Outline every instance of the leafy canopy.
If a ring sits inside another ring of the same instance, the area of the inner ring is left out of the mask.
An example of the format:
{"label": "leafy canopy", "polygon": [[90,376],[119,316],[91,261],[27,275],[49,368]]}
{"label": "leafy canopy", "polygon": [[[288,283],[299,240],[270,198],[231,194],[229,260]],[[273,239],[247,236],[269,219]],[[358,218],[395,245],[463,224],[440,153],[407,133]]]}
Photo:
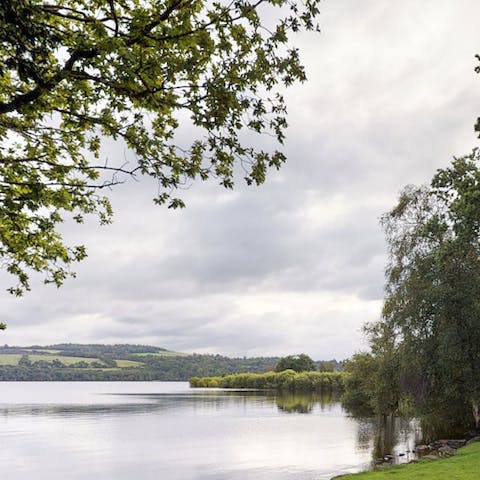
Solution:
{"label": "leafy canopy", "polygon": [[314,361],[307,355],[302,353],[298,355],[291,355],[281,358],[275,367],[275,372],[281,372],[287,370],[292,370],[296,372],[312,371],[316,371],[316,366]]}
{"label": "leafy canopy", "polygon": [[402,389],[410,394],[425,415],[436,418],[443,427],[469,424],[473,416],[476,426],[480,428],[480,371],[478,367],[480,360],[480,288],[480,152],[475,150],[469,155],[455,159],[449,167],[437,171],[430,185],[422,187],[408,187],[404,190],[396,207],[383,217],[390,253],[390,260],[387,270],[386,296],[382,322],[376,327],[387,333],[388,339],[402,358],[400,381]]}
{"label": "leafy canopy", "polygon": [[[317,30],[318,0],[256,0],[211,1],[193,0],[10,0],[0,4],[0,256],[6,269],[19,283],[9,291],[18,295],[29,289],[29,271],[45,273],[46,280],[59,286],[70,273],[69,264],[84,259],[86,252],[84,246],[66,246],[58,230],[59,225],[68,215],[81,224],[86,214],[97,214],[103,224],[110,221],[112,212],[109,202],[102,192],[130,176],[149,175],[158,181],[159,192],[154,201],[172,208],[184,207],[183,201],[174,194],[177,189],[193,181],[213,177],[226,188],[233,188],[235,171],[242,167],[247,184],[262,184],[268,167],[279,168],[286,159],[280,151],[266,151],[250,146],[249,133],[272,135],[281,144],[287,124],[285,103],[279,89],[306,79],[297,48],[289,47],[291,33],[303,30]],[[135,157],[134,163],[107,162],[102,158],[105,139],[119,140]],[[179,145],[175,136],[182,118],[195,132],[189,145]]]}

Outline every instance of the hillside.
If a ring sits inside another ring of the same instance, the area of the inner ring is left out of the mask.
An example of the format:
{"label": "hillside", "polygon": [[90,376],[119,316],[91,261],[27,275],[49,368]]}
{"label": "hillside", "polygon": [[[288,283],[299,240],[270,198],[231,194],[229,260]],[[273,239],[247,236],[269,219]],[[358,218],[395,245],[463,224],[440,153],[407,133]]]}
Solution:
{"label": "hillside", "polygon": [[0,348],[0,381],[56,380],[60,381],[67,380],[187,380],[193,376],[211,376],[242,372],[264,372],[272,369],[279,359],[278,357],[232,358],[219,355],[210,355],[188,354],[170,351],[159,347],[140,345],[119,344],[113,345],[91,344],[73,344],[66,343],[44,346],[36,345],[25,347],[6,345]]}

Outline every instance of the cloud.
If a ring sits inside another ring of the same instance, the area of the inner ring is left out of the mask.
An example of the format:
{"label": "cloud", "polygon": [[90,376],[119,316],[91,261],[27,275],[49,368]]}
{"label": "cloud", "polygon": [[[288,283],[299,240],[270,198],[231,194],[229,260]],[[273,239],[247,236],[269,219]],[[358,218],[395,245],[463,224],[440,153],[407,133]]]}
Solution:
{"label": "cloud", "polygon": [[[68,281],[61,290],[35,283],[33,291],[21,299],[0,296],[0,310],[10,327],[2,336],[8,344],[49,343],[64,341],[150,343],[175,350],[240,355],[278,355],[305,352],[317,359],[342,358],[365,346],[360,325],[380,316],[386,249],[378,218],[393,205],[401,188],[408,183],[424,183],[454,155],[466,154],[477,142],[472,128],[478,113],[474,55],[480,39],[476,23],[480,7],[474,0],[444,1],[362,2],[361,8],[352,0],[339,0],[323,3],[320,36],[302,35],[298,40],[310,81],[288,90],[290,128],[285,148],[289,161],[279,172],[271,172],[265,184],[258,188],[238,184],[234,191],[226,191],[213,183],[193,185],[182,192],[188,209],[174,212],[152,204],[158,186],[146,177],[125,183],[111,193],[116,218],[113,225],[101,227],[92,219],[83,226],[65,225],[64,236],[70,243],[86,243],[90,257],[77,268],[78,279]],[[108,144],[107,151],[111,160],[129,158],[122,145]],[[190,131],[186,127],[180,137],[187,140]]]}

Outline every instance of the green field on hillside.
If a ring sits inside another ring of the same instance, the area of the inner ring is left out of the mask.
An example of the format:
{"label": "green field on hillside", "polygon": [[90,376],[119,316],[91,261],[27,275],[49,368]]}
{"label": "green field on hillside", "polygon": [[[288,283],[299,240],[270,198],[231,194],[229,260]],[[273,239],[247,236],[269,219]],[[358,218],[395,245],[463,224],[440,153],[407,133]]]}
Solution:
{"label": "green field on hillside", "polygon": [[[66,366],[70,366],[77,363],[82,362],[90,364],[94,362],[98,362],[102,363],[101,359],[89,357],[76,357],[56,355],[45,353],[47,354],[28,354],[28,359],[33,363],[38,361],[53,362],[54,360],[58,360]],[[19,361],[22,357],[22,354],[0,354],[0,366],[4,366],[9,365],[14,366],[18,365]],[[119,368],[140,367],[144,365],[142,362],[129,360],[115,359],[116,364]]]}
{"label": "green field on hillside", "polygon": [[23,356],[20,354],[0,354],[0,366],[9,365],[18,365],[19,360]]}
{"label": "green field on hillside", "polygon": [[189,356],[189,354],[185,353],[178,352],[164,351],[166,352],[146,353],[133,353],[132,356],[141,357],[172,357],[185,356]]}
{"label": "green field on hillside", "polygon": [[[54,362],[54,360],[58,360],[67,366],[83,361],[87,363],[91,363],[100,360],[96,358],[74,357],[70,357],[57,355],[47,354],[28,354],[28,358],[32,363],[38,361]],[[0,365],[18,365],[19,360],[22,358],[22,354],[0,354]]]}
{"label": "green field on hillside", "polygon": [[[278,357],[234,358],[210,354],[189,354],[181,352],[170,351],[160,347],[136,344],[93,344],[60,343],[48,345],[11,346],[7,345],[0,346],[0,381],[130,381],[185,381],[192,377],[225,375],[243,372],[260,373],[272,370],[278,361]],[[22,357],[29,360],[22,361]]]}
{"label": "green field on hillside", "polygon": [[116,359],[115,362],[116,362],[118,367],[123,368],[125,368],[140,367],[145,365],[142,362],[129,360],[120,359]]}
{"label": "green field on hillside", "polygon": [[60,350],[46,349],[26,349],[27,352],[31,352],[32,354],[36,353],[47,354],[57,354],[61,352]]}

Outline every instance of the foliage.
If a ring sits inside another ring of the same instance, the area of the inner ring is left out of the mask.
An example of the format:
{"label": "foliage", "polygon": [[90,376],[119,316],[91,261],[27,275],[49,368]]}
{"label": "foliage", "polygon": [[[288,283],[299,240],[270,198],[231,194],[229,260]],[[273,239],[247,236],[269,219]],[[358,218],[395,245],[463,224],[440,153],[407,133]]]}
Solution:
{"label": "foliage", "polygon": [[[62,356],[85,357],[102,357],[125,358],[133,354],[144,353],[142,354],[153,353],[164,353],[168,351],[163,348],[144,345],[120,344],[111,345],[99,344],[83,344],[63,343],[46,346],[40,346],[36,345],[29,347],[32,351],[37,351],[41,352],[45,351],[60,352]],[[10,351],[12,347],[11,347],[6,351]],[[0,353],[2,350],[0,347]]]}
{"label": "foliage", "polygon": [[32,364],[30,360],[28,355],[24,354],[20,359],[18,363],[19,366],[22,367],[30,367]]}
{"label": "foliage", "polygon": [[[374,348],[372,352],[366,353],[357,353],[349,360],[345,362],[345,391],[342,397],[342,405],[355,416],[371,416],[390,417],[401,410],[402,414],[407,413],[405,407],[405,400],[402,395],[399,383],[399,357],[396,351],[391,348],[391,344],[383,338],[381,343],[385,342],[382,346]],[[377,337],[372,342],[380,343]]]}
{"label": "foliage", "polygon": [[315,371],[316,367],[315,362],[307,355],[303,353],[298,355],[292,355],[281,358],[275,367],[275,371],[279,372],[290,369],[296,372],[311,371]]}
{"label": "foliage", "polygon": [[[0,380],[92,380],[97,381],[120,380],[154,380],[167,381],[171,380],[184,381],[193,376],[206,375],[219,375],[238,372],[264,372],[271,369],[278,362],[278,357],[231,358],[218,355],[194,355],[178,354],[157,347],[138,345],[104,345],[59,344],[47,346],[17,347],[0,346]],[[29,367],[17,365],[23,354],[31,361]]]}
{"label": "foliage", "polygon": [[406,465],[394,466],[374,471],[342,476],[342,480],[386,480],[390,479],[399,480],[411,480],[415,479],[430,480],[476,480],[478,477],[478,470],[480,463],[480,443],[476,443],[460,449],[459,449],[455,455],[449,458],[434,460],[422,460]]}
{"label": "foliage", "polygon": [[[272,370],[279,361],[278,357],[231,358],[219,355],[182,354],[151,346],[122,344],[111,345],[93,344],[74,344],[66,343],[46,346],[12,347],[6,345],[0,348],[0,380],[92,380],[96,381],[125,380],[185,381],[192,377],[218,376],[243,372],[252,373],[264,373]],[[307,390],[311,389],[311,378],[307,375],[297,379],[298,386],[303,381]],[[23,356],[27,362],[19,366],[19,361]],[[330,381],[335,384],[335,373]],[[289,379],[288,372],[284,378]]]}
{"label": "foliage", "polygon": [[296,372],[292,370],[286,370],[279,372],[267,372],[262,374],[248,373],[243,373],[218,377],[192,377],[189,384],[193,387],[224,388],[239,388],[269,390],[283,390],[293,392],[297,391],[304,392],[339,392],[343,390],[344,380],[344,374],[339,372]]}
{"label": "foliage", "polygon": [[370,353],[356,353],[352,358],[345,363],[345,390],[341,400],[346,409],[358,416],[372,416],[375,410],[374,399],[374,395],[375,385],[373,380],[376,372],[375,359]]}
{"label": "foliage", "polygon": [[[19,283],[9,291],[19,296],[29,288],[29,275],[32,270],[44,273],[47,281],[59,286],[70,273],[69,265],[86,257],[84,246],[66,246],[57,227],[68,215],[81,224],[86,214],[98,214],[102,224],[110,221],[112,213],[109,200],[101,193],[129,176],[148,175],[158,181],[158,194],[154,201],[175,208],[183,206],[183,201],[172,193],[193,181],[213,177],[226,188],[232,188],[236,170],[242,170],[247,184],[262,184],[269,167],[279,168],[286,159],[281,152],[251,147],[253,134],[269,134],[282,144],[287,125],[285,102],[280,90],[306,78],[297,49],[290,45],[291,35],[302,30],[317,30],[318,0],[300,2],[285,0],[241,0],[210,2],[199,0],[96,0],[60,0],[54,3],[41,0],[17,0],[0,3],[0,255],[8,271]],[[120,144],[132,159],[107,159],[105,151],[114,140]],[[190,127],[192,140],[187,144],[180,143],[176,132],[180,124]]]}
{"label": "foliage", "polygon": [[341,360],[340,362],[334,359],[333,360],[323,361],[319,361],[315,362],[318,371],[325,372],[342,371],[344,367],[343,363]]}
{"label": "foliage", "polygon": [[374,398],[373,406],[376,414],[384,417],[388,415],[392,416],[396,413],[399,407],[401,399],[401,394],[399,382],[400,374],[399,376],[401,348],[397,344],[394,332],[388,323],[378,323],[376,324],[367,325],[365,329],[370,338],[371,351],[374,359],[374,374],[372,378]]}
{"label": "foliage", "polygon": [[242,372],[264,372],[271,369],[278,359],[274,357],[233,358],[217,355],[202,355],[195,354],[186,356],[170,356],[154,357],[148,356],[143,358],[146,368],[154,372],[162,380],[187,380],[193,376],[204,376],[219,375]]}
{"label": "foliage", "polygon": [[[471,155],[454,159],[450,167],[437,171],[429,187],[408,187],[404,190],[396,207],[383,217],[390,253],[383,318],[375,327],[386,332],[392,349],[402,358],[396,363],[399,370],[399,384],[404,392],[410,394],[423,415],[435,418],[445,427],[467,426],[474,418],[476,426],[480,428],[480,346],[480,245],[479,241],[480,217],[480,171],[478,167],[479,153],[476,149]],[[384,375],[385,382],[390,382],[391,376]]]}

